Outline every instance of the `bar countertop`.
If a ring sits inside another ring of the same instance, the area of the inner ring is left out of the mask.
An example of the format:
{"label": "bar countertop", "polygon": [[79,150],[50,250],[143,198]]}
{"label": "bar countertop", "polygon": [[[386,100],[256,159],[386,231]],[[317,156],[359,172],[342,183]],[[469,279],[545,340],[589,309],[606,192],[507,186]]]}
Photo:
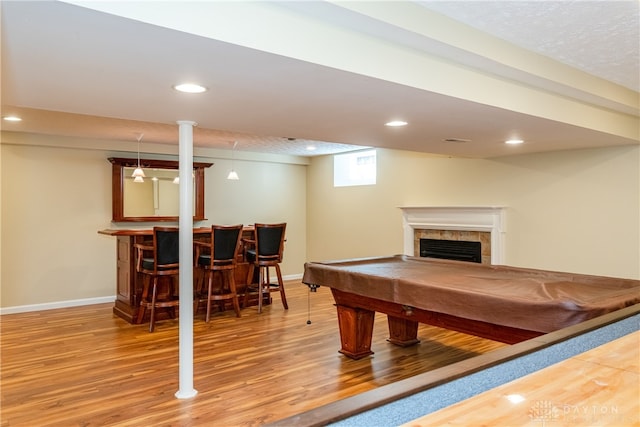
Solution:
{"label": "bar countertop", "polygon": [[[111,236],[144,236],[153,234],[153,228],[149,228],[147,229],[109,229],[99,230],[97,234],[101,234]],[[211,227],[199,227],[193,229],[194,233],[200,234],[203,233],[211,233]]]}
{"label": "bar countertop", "polygon": [[[146,228],[144,229],[107,229],[99,230],[98,233],[99,234],[111,236],[151,236],[153,233],[153,228]],[[211,232],[211,227],[197,227],[192,230],[196,234],[203,234]],[[250,231],[254,230],[253,225],[246,225],[243,227],[243,231]]]}

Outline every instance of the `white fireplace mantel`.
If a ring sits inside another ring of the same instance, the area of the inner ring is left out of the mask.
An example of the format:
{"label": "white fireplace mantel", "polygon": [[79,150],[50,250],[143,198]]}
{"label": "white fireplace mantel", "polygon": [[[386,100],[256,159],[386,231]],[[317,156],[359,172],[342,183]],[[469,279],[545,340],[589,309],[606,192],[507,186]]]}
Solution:
{"label": "white fireplace mantel", "polygon": [[478,231],[491,232],[491,264],[504,264],[504,248],[505,220],[506,208],[499,206],[461,206],[457,207],[437,206],[424,206],[422,207],[400,207],[403,213],[404,247],[404,255],[414,255],[414,230],[419,229],[454,230]]}

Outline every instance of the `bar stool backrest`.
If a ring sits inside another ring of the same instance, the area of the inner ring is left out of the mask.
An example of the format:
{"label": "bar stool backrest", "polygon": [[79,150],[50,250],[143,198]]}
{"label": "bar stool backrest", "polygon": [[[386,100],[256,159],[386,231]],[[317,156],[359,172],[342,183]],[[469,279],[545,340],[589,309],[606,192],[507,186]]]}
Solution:
{"label": "bar stool backrest", "polygon": [[154,227],[154,269],[158,272],[166,274],[176,274],[170,270],[178,270],[179,264],[179,229],[174,227]]}
{"label": "bar stool backrest", "polygon": [[242,229],[242,225],[230,226],[219,226],[215,225],[212,227],[213,255],[213,261],[228,261],[235,264],[240,246],[240,242]]}
{"label": "bar stool backrest", "polygon": [[263,224],[255,223],[256,237],[256,255],[258,263],[263,262],[281,262],[283,257],[286,223],[270,224]]}

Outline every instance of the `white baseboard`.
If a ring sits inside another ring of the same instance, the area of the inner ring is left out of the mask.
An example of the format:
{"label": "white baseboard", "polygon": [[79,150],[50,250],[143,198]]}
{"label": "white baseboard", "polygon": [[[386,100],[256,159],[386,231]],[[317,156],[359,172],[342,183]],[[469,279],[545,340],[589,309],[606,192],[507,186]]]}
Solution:
{"label": "white baseboard", "polygon": [[30,312],[63,308],[106,303],[113,303],[115,300],[115,296],[108,296],[106,297],[101,297],[71,300],[46,303],[26,305],[0,308],[0,315]]}
{"label": "white baseboard", "polygon": [[[30,312],[80,306],[107,303],[113,303],[115,300],[115,296],[109,296],[105,297],[100,297],[74,300],[62,301],[38,304],[35,304],[0,308],[0,315]],[[283,280],[299,280],[302,278],[302,274],[291,275],[283,276]]]}

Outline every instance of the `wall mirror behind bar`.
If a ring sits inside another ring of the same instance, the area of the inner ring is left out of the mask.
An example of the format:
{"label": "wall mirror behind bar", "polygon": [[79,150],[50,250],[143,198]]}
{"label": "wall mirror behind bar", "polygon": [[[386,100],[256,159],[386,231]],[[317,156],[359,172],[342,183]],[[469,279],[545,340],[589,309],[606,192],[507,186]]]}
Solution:
{"label": "wall mirror behind bar", "polygon": [[[140,166],[144,169],[145,176],[142,182],[134,182],[132,175],[134,170],[137,166],[137,159],[121,158],[108,158],[112,165],[112,222],[145,222],[178,221],[179,215],[179,184],[176,180],[179,170],[179,162],[167,160],[152,160],[140,159]],[[194,221],[205,220],[204,213],[205,200],[204,181],[204,171],[213,164],[193,162],[194,194]]]}

